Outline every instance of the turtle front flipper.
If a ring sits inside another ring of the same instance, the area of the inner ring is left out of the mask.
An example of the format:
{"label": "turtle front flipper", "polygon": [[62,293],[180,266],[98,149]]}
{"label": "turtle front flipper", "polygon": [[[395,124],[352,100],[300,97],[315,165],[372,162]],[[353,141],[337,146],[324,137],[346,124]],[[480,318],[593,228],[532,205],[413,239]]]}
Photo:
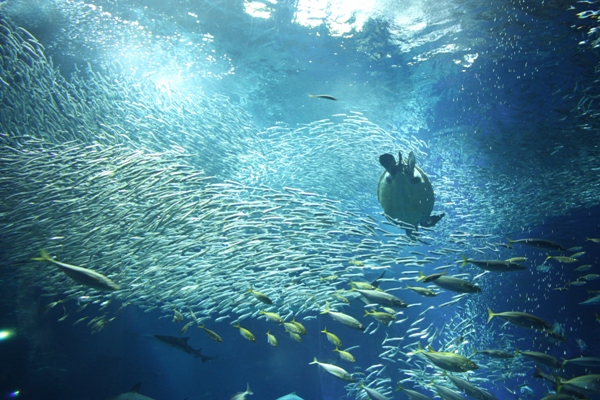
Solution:
{"label": "turtle front flipper", "polygon": [[411,183],[419,183],[422,181],[417,177],[415,175],[415,170],[416,158],[414,154],[415,153],[411,151],[408,157],[408,161],[406,167],[405,172],[408,178]]}
{"label": "turtle front flipper", "polygon": [[430,215],[426,222],[425,223],[421,223],[422,226],[427,227],[431,227],[433,226],[442,219],[445,215],[445,213],[442,213],[438,215]]}
{"label": "turtle front flipper", "polygon": [[384,154],[379,157],[379,162],[392,177],[396,175],[397,171],[397,167],[396,162],[393,155],[389,154]]}

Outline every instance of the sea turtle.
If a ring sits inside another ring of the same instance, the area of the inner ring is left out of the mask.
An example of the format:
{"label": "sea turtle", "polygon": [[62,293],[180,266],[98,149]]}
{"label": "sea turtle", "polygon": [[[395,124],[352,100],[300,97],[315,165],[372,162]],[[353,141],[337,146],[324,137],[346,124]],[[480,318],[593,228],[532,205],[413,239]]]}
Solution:
{"label": "sea turtle", "polygon": [[[431,215],[434,203],[434,194],[432,186],[425,172],[415,165],[416,161],[415,154],[411,151],[405,163],[400,152],[398,163],[391,154],[384,154],[379,157],[380,163],[385,169],[379,180],[378,189],[378,200],[387,216],[399,221],[412,225],[416,228],[418,225],[430,227],[436,224],[445,214]],[[413,231],[406,229],[409,234]]]}

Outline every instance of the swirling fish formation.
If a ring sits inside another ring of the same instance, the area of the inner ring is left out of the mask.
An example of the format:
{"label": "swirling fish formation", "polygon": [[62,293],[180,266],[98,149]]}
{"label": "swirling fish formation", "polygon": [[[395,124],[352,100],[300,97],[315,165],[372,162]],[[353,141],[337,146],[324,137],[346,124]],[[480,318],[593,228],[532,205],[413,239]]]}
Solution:
{"label": "swirling fish formation", "polygon": [[[173,316],[177,323],[189,318],[217,342],[223,339],[204,324],[228,320],[247,340],[257,340],[242,324],[245,319],[263,316],[282,325],[296,341],[306,332],[298,320],[326,313],[343,325],[373,333],[381,326],[404,323],[393,308],[413,307],[392,294],[378,291],[377,284],[415,279],[424,265],[452,260],[465,244],[481,243],[492,254],[506,250],[488,240],[496,207],[511,215],[504,227],[508,230],[532,211],[517,206],[530,200],[513,198],[514,186],[490,177],[488,190],[501,197],[470,191],[486,172],[467,173],[466,157],[440,150],[441,164],[427,165],[427,144],[419,139],[382,129],[356,112],[293,128],[281,124],[263,131],[252,125],[250,116],[220,96],[185,97],[159,90],[152,84],[127,77],[115,70],[77,72],[67,81],[44,55],[44,47],[26,31],[0,18],[0,101],[0,194],[0,228],[6,265],[21,264],[19,278],[62,299],[49,304],[46,310],[68,302],[109,304],[112,300]],[[429,373],[432,366],[458,373],[476,370],[480,367],[467,357],[475,348],[470,341],[507,350],[512,346],[508,333],[501,336],[491,329],[473,329],[478,315],[486,314],[483,303],[471,299],[445,323],[422,327],[431,307],[424,310],[405,332],[406,337],[386,338],[382,344],[381,363],[364,369],[360,384],[341,367],[313,360],[324,370],[348,382],[348,393],[382,399],[391,394],[390,378],[382,371],[399,361],[399,370],[415,385],[425,386],[432,380],[446,388],[450,384],[445,378]],[[364,212],[377,204],[374,195],[379,174],[377,155],[398,150],[415,153],[425,169],[431,168],[437,186],[438,204],[471,202],[446,219],[463,222],[463,229],[481,233],[453,232],[442,224],[439,235],[420,232],[413,241],[382,217]],[[418,278],[431,287],[409,289],[430,297],[438,296],[434,286],[461,293],[436,308],[450,306],[488,287],[485,275],[469,271],[461,276],[425,276]],[[361,298],[368,303],[367,315],[378,320],[365,328],[361,322],[339,311],[352,298]],[[500,357],[486,363],[503,379],[526,367],[520,357]],[[395,266],[413,266],[405,278],[382,278],[372,285],[366,282],[366,273]],[[536,328],[508,313],[491,313],[490,317],[511,315],[516,325],[537,330],[542,335],[559,341],[563,336],[543,320]],[[451,381],[461,390],[486,399],[491,395],[473,384],[492,380],[479,374],[468,382]],[[354,358],[333,333],[324,331],[344,361],[354,362]],[[96,333],[113,319],[104,314],[87,322]],[[556,197],[538,203],[538,209],[561,211]],[[409,252],[415,245],[449,243],[449,247]],[[503,267],[506,263],[465,258],[470,264]],[[557,386],[577,390],[578,380],[558,381]],[[439,350],[417,348],[422,340]],[[268,336],[270,345],[277,346],[276,338]],[[400,386],[411,397],[419,394]],[[349,282],[355,290],[339,288]],[[200,353],[186,347],[190,355]],[[185,343],[163,337],[171,343]]]}

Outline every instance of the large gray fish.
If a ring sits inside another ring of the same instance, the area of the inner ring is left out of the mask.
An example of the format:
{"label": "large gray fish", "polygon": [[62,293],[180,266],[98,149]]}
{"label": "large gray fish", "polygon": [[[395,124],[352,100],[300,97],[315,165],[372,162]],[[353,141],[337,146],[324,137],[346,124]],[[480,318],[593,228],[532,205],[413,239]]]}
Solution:
{"label": "large gray fish", "polygon": [[404,308],[408,307],[408,304],[399,298],[388,293],[378,290],[370,290],[352,289],[359,293],[367,299],[368,301],[382,305],[394,308]]}
{"label": "large gray fish", "polygon": [[508,247],[512,247],[513,244],[521,244],[546,250],[553,251],[567,251],[568,249],[559,244],[555,242],[543,239],[529,238],[513,240],[507,238],[508,242],[509,242]]}
{"label": "large gray fish", "polygon": [[451,276],[441,275],[434,280],[432,282],[436,285],[447,290],[459,293],[477,293],[481,292],[481,288],[473,283],[466,281],[462,279]]}
{"label": "large gray fish", "polygon": [[462,265],[463,267],[469,263],[474,265],[482,269],[493,272],[509,272],[523,270],[527,268],[520,264],[513,262],[509,260],[483,260],[469,259],[463,255],[462,257],[463,260]]}
{"label": "large gray fish", "polygon": [[499,313],[495,313],[488,307],[488,318],[487,322],[489,323],[493,317],[499,317],[506,320],[512,324],[531,329],[537,330],[552,331],[552,325],[548,322],[536,316],[527,313],[514,311],[503,312]]}
{"label": "large gray fish", "polygon": [[551,368],[558,369],[562,369],[563,365],[554,357],[545,353],[540,352],[528,351],[522,351],[517,349],[515,354],[521,354],[526,357],[532,360],[537,364],[541,364]]}
{"label": "large gray fish", "polygon": [[193,349],[188,343],[189,337],[185,337],[181,338],[171,336],[163,335],[154,335],[155,338],[164,343],[168,345],[185,353],[192,355],[197,358],[201,358],[202,362],[210,361],[216,357],[205,356],[201,354],[201,349]]}

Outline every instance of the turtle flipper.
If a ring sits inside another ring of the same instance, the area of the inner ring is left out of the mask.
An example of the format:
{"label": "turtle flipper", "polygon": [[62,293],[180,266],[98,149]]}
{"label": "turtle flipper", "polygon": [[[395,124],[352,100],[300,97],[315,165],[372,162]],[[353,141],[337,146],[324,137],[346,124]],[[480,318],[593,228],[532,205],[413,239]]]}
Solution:
{"label": "turtle flipper", "polygon": [[394,176],[397,173],[396,162],[393,155],[389,154],[384,154],[379,157],[379,161],[380,163],[390,175]]}
{"label": "turtle flipper", "polygon": [[426,222],[425,223],[421,223],[422,226],[427,227],[431,227],[435,225],[440,220],[445,216],[445,213],[442,213],[438,215],[430,215]]}
{"label": "turtle flipper", "polygon": [[[408,161],[406,167],[406,174],[409,180],[413,183],[415,183],[415,177],[414,173],[416,161],[416,158],[413,152],[411,150],[408,157]],[[417,179],[417,181],[421,181],[419,180]]]}

